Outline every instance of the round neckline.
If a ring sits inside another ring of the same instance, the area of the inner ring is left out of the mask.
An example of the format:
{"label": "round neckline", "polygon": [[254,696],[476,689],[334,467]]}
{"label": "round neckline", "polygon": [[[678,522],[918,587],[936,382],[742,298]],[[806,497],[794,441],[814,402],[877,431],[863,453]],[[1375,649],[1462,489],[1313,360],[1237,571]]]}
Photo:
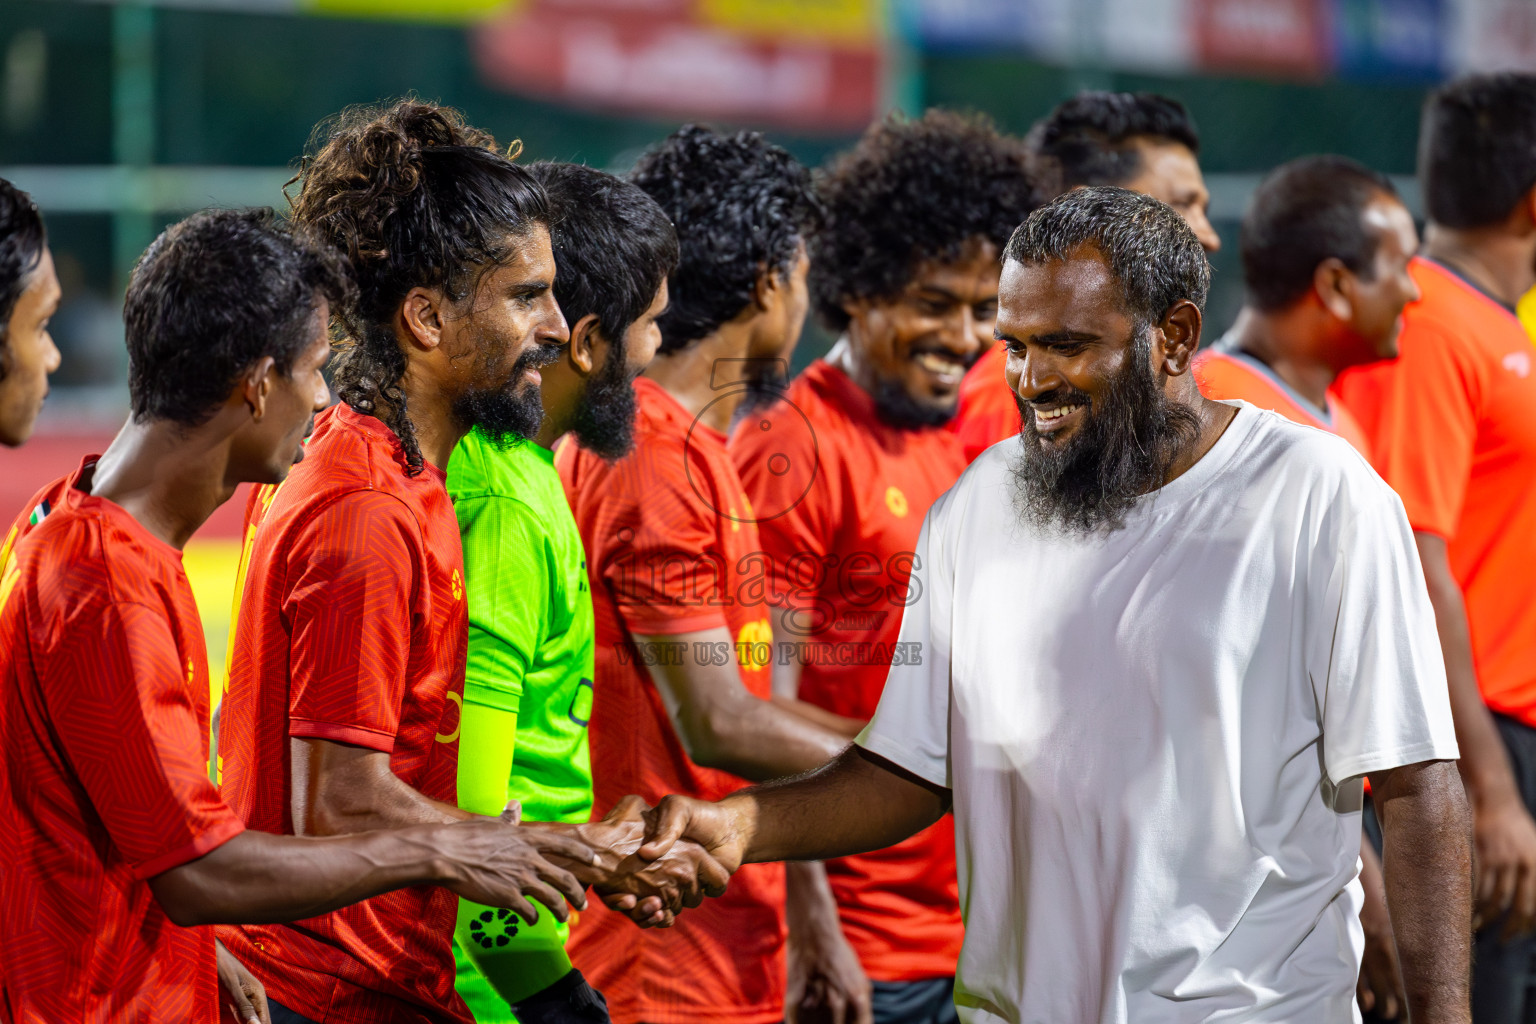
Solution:
{"label": "round neckline", "polygon": [[1163,486],[1140,497],[1131,513],[1136,516],[1154,516],[1165,510],[1176,506],[1203,490],[1230,464],[1254,432],[1260,419],[1260,410],[1245,401],[1234,400],[1222,403],[1236,407],[1236,413],[1221,435],[1204,455],[1178,477]]}

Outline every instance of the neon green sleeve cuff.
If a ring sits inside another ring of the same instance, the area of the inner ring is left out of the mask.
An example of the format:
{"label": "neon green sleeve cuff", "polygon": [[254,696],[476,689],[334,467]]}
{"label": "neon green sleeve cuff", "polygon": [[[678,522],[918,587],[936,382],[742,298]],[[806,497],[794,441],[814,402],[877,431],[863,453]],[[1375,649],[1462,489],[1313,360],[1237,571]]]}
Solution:
{"label": "neon green sleeve cuff", "polygon": [[459,807],[472,813],[493,816],[501,814],[507,804],[510,778],[515,753],[518,713],[515,707],[510,710],[465,699],[462,710],[457,781]]}
{"label": "neon green sleeve cuff", "polygon": [[[460,968],[458,991],[471,1006],[484,1005],[495,995],[509,1004],[515,1004],[551,986],[571,971],[572,965],[565,949],[568,927],[558,922],[546,908],[540,907],[538,922],[530,926],[509,911],[489,908],[461,899],[455,937],[456,952],[461,960],[466,959],[477,969],[478,977],[467,977],[470,973]],[[485,1019],[476,1011],[477,1020]]]}

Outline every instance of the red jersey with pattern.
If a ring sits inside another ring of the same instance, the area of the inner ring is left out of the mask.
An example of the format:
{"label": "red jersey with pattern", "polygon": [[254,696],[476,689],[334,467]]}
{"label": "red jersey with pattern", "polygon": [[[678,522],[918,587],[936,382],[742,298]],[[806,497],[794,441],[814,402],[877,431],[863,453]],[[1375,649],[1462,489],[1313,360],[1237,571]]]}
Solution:
{"label": "red jersey with pattern", "polygon": [[[247,543],[237,620],[232,625],[230,674],[221,712],[219,756],[224,796],[250,827],[277,834],[293,833],[290,737],[334,741],[387,752],[391,771],[405,784],[435,800],[456,804],[456,760],[468,637],[459,531],[441,471],[430,465],[409,477],[400,443],[385,424],[342,403],[320,414],[303,458],[282,485],[254,490],[247,508]],[[219,935],[282,1004],[314,1020],[380,1023],[471,1020],[454,989],[453,935],[457,898],[442,886],[418,886],[391,892],[317,918],[286,925],[222,926]]]}
{"label": "red jersey with pattern", "polygon": [[1325,409],[1321,409],[1291,388],[1264,363],[1243,352],[1208,351],[1197,354],[1192,367],[1199,388],[1205,397],[1215,400],[1242,400],[1259,408],[1273,411],[1295,422],[1325,430],[1343,437],[1363,455],[1370,457],[1369,440],[1351,412],[1329,393]]}
{"label": "red jersey with pattern", "polygon": [[961,383],[957,414],[946,427],[960,439],[967,464],[992,445],[1019,433],[1023,424],[1014,394],[1008,386],[1004,374],[1007,356],[1006,346],[999,342],[992,345],[967,372]]}
{"label": "red jersey with pattern", "polygon": [[1445,538],[1451,569],[1463,591],[1479,688],[1486,703],[1495,710],[1536,726],[1536,578],[1531,571],[1536,542],[1536,353],[1516,315],[1439,264],[1417,257],[1409,266],[1422,297],[1405,309],[1397,359],[1345,371],[1334,388],[1370,436],[1373,464],[1401,498],[1412,528]]}
{"label": "red jersey with pattern", "polygon": [[[602,814],[631,792],[653,803],[670,792],[714,801],[747,784],[742,778],[690,762],[643,660],[650,658],[708,658],[738,665],[744,685],[757,697],[769,699],[771,629],[756,567],[759,542],[744,492],[720,433],[696,421],[658,384],[639,378],[634,452],[612,465],[571,442],[560,446],[556,460],[586,551],[594,604],[596,636],[595,701],[590,725],[595,807]],[[642,930],[593,899],[573,929],[569,949],[573,962],[606,997],[615,1024],[771,1024],[782,1019],[785,978],[784,872],[782,863],[744,866],[723,895],[679,916],[673,928]],[[668,636],[726,626],[736,646],[730,651],[636,647],[635,636]]]}
{"label": "red jersey with pattern", "polygon": [[[819,359],[808,367],[770,409],[744,417],[733,432],[729,448],[755,511],[773,592],[790,606],[792,635],[775,635],[777,644],[796,643],[801,664],[799,697],[835,713],[865,721],[874,715],[892,661],[918,656],[896,648],[919,531],[930,505],[954,483],[966,465],[960,440],[943,428],[901,429],[883,423],[870,396],[841,370]],[[958,903],[953,822],[949,817],[889,849],[826,863],[845,933],[869,976],[882,982],[953,976],[964,935]]]}
{"label": "red jersey with pattern", "polygon": [[0,588],[0,691],[0,817],[5,862],[0,888],[0,1020],[15,1022],[109,1021],[158,1022],[214,1021],[219,1014],[212,927],[180,928],[168,920],[146,880],[204,855],[243,830],[208,778],[209,680],[202,628],[179,552],[153,535],[121,507],[77,489],[95,467],[92,457],[79,470],[39,491],[11,531]]}

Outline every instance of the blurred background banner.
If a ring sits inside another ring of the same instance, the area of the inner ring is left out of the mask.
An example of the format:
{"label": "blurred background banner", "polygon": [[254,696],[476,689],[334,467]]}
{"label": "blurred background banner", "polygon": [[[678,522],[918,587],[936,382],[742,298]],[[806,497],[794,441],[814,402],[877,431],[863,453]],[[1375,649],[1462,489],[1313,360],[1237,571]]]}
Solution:
{"label": "blurred background banner", "polygon": [[664,116],[724,118],[809,131],[851,132],[863,126],[877,111],[881,88],[882,51],[878,0],[528,0],[510,6],[474,31],[475,62],[487,82],[507,90],[606,111]]}

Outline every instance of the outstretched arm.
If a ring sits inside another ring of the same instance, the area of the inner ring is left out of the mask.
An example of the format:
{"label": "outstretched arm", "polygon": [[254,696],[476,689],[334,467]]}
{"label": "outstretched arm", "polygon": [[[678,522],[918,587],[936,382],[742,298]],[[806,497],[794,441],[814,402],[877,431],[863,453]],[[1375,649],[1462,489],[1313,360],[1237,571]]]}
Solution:
{"label": "outstretched arm", "polygon": [[148,884],[171,920],[180,925],[273,922],[306,919],[394,889],[419,884],[440,884],[474,901],[515,910],[530,922],[538,916],[524,894],[546,905],[561,921],[566,918],[565,900],[579,907],[586,905],[581,884],[572,873],[549,862],[547,856],[571,863],[591,863],[597,853],[575,836],[547,833],[487,818],[453,824],[373,831],[332,838],[277,836],[251,830],[243,831],[201,857],[152,877]]}
{"label": "outstretched arm", "polygon": [[1388,903],[1400,964],[1409,1018],[1418,1024],[1466,1024],[1471,1020],[1469,1002],[1472,899],[1472,856],[1471,821],[1464,790],[1454,761],[1432,761],[1371,773],[1372,793],[1383,828],[1383,864]]}
{"label": "outstretched arm", "polygon": [[855,744],[828,764],[808,774],[744,789],[716,803],[669,795],[650,814],[650,829],[638,855],[647,860],[662,857],[678,838],[692,838],[732,871],[742,863],[835,858],[888,847],[932,825],[950,808],[950,791],[927,782]]}

